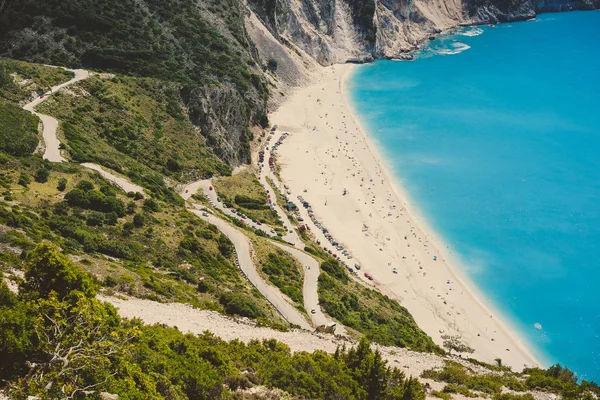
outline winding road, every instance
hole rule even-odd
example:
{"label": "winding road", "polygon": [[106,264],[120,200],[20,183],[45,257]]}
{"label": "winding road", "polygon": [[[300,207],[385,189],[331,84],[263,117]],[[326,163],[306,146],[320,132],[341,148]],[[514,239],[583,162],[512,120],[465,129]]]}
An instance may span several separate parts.
{"label": "winding road", "polygon": [[[259,274],[252,260],[250,240],[243,233],[220,218],[196,209],[189,209],[197,216],[214,225],[230,239],[234,245],[239,266],[246,277],[265,297],[278,311],[286,321],[307,330],[313,329],[303,315],[292,305],[286,300],[284,295],[276,288],[266,283]],[[261,174],[260,179],[265,188],[273,194],[272,202],[274,208],[284,224],[287,232],[283,239],[297,248],[292,248],[276,242],[272,243],[293,256],[305,267],[303,288],[304,304],[315,326],[335,324],[323,314],[319,306],[317,289],[318,285],[319,265],[317,261],[307,254],[299,250],[304,247],[302,242],[284,211],[277,205],[274,190],[266,180],[266,174]],[[51,88],[50,93],[45,94],[24,105],[23,108],[39,117],[42,122],[42,134],[45,146],[43,158],[51,162],[68,162],[60,153],[60,142],[57,136],[58,121],[52,117],[35,111],[35,107],[43,102],[52,94],[68,86],[92,76],[90,72],[83,70],[69,70],[76,74],[73,79]],[[233,211],[224,207],[221,202],[217,202],[217,195],[215,191],[209,189],[211,185],[210,180],[203,180],[187,185],[180,195],[187,200],[201,188],[214,207],[218,208],[226,214],[237,218]],[[127,192],[137,192],[144,193],[144,188],[105,170],[99,165],[91,163],[83,163],[80,165],[95,171]],[[272,235],[271,227],[264,225],[258,225],[249,220],[243,221],[254,229],[259,229],[268,235]],[[338,333],[345,333],[345,329],[340,326],[335,326]]]}
{"label": "winding road", "polygon": [[210,214],[196,209],[190,209],[191,212],[209,223],[214,225],[231,240],[234,245],[239,266],[242,271],[247,278],[267,299],[289,323],[297,325],[306,330],[311,330],[311,327],[301,313],[285,299],[282,293],[276,288],[268,284],[260,277],[251,257],[251,247],[249,238],[237,229],[221,219]]}
{"label": "winding road", "polygon": [[299,261],[304,266],[304,280],[303,289],[304,305],[308,312],[314,325],[319,326],[325,325],[326,326],[336,325],[336,334],[346,335],[346,332],[343,326],[336,323],[325,315],[320,308],[318,296],[318,278],[320,274],[320,269],[319,264],[314,258],[300,250],[276,242],[271,243],[287,252]]}
{"label": "winding road", "polygon": [[58,121],[53,117],[39,113],[33,110],[35,107],[47,99],[51,94],[56,92],[63,88],[85,79],[91,76],[90,72],[81,69],[75,70],[65,69],[75,73],[75,77],[68,81],[51,88],[50,93],[46,93],[43,97],[39,96],[31,102],[24,105],[23,108],[28,111],[39,117],[42,122],[43,128],[43,138],[45,145],[45,150],[43,155],[43,159],[47,159],[51,162],[66,162],[67,160],[62,157],[60,153],[60,142],[58,139],[56,134],[58,125]]}
{"label": "winding road", "polygon": [[[221,211],[225,214],[238,220],[239,218],[232,209],[224,207],[223,203],[217,200],[218,196],[212,184],[210,180],[202,180],[191,183],[185,186],[183,190],[180,194],[183,199],[187,200],[201,189],[213,206]],[[247,218],[240,221],[255,229],[260,230],[270,237],[274,235],[272,227],[265,224],[258,225],[248,218]],[[299,244],[303,249],[303,244],[293,229],[289,229],[287,226],[291,226],[288,220],[286,227],[286,231],[292,231],[292,233],[288,233],[282,237],[282,239],[292,245],[298,246]],[[278,215],[280,211],[286,219],[283,221],[287,221],[287,218],[281,210],[278,210]],[[212,185],[214,190],[209,190]],[[278,207],[275,208],[277,211]]]}
{"label": "winding road", "polygon": [[144,193],[144,189],[140,186],[135,184],[124,178],[115,175],[105,170],[99,165],[92,163],[83,163],[79,164],[85,167],[93,170],[97,172],[106,179],[110,181],[121,188],[124,192],[134,192]]}

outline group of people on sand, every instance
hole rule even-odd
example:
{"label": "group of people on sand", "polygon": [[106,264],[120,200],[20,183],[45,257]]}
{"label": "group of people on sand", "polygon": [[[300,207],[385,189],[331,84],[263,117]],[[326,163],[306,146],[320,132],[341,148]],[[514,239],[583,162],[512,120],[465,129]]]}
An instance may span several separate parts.
{"label": "group of people on sand", "polygon": [[[410,216],[407,203],[397,204],[396,196],[382,169],[373,156],[364,137],[352,122],[352,117],[334,104],[330,107],[326,107],[326,100],[316,99],[318,120],[311,130],[315,134],[319,134],[327,145],[317,147],[313,160],[318,163],[321,174],[313,179],[333,192],[319,203],[330,208],[337,196],[342,196],[345,202],[356,202],[356,207],[351,208],[363,216],[362,226],[365,242],[370,241],[389,261],[390,272],[398,272],[406,277],[427,277],[429,273],[439,277],[439,284],[428,286],[438,301],[441,309],[446,309],[446,317],[454,321],[454,317],[461,315],[461,310],[453,303],[453,297],[464,293],[456,290],[454,279],[440,280],[450,274],[439,272],[446,271],[441,267],[446,261],[436,248],[431,237],[425,234]],[[390,227],[374,225],[368,221],[377,219],[386,222]],[[400,279],[390,276],[391,282]],[[407,285],[406,293],[412,285]],[[363,228],[372,225],[371,229]]]}

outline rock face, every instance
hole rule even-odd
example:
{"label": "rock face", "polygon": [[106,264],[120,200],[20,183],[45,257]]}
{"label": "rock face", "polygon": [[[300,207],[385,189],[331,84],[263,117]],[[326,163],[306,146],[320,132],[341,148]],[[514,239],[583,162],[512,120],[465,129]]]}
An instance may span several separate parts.
{"label": "rock face", "polygon": [[182,92],[182,99],[187,108],[189,118],[193,124],[199,128],[202,135],[206,137],[207,143],[219,158],[234,166],[240,163],[250,163],[249,133],[247,128],[248,124],[244,117],[244,103],[233,85],[224,84],[219,86],[213,85],[191,88],[185,88]]}
{"label": "rock face", "polygon": [[466,24],[483,24],[523,20],[535,17],[537,12],[545,12],[600,8],[600,0],[248,0],[251,9],[268,29],[275,39],[285,46],[299,49],[322,65],[331,65],[336,63],[368,61],[374,58],[406,58],[408,53],[416,48],[418,43],[432,35],[456,26]]}

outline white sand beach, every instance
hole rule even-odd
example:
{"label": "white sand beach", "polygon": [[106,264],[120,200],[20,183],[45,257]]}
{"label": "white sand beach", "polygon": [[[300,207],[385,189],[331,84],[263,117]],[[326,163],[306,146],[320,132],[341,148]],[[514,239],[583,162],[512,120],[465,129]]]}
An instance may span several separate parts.
{"label": "white sand beach", "polygon": [[[486,298],[459,272],[443,244],[438,240],[410,205],[402,188],[394,182],[374,144],[364,134],[344,96],[344,81],[356,66],[348,65],[338,65],[319,69],[312,84],[298,89],[270,116],[271,123],[278,125],[278,133],[289,132],[289,136],[277,151],[277,159],[282,169],[281,174],[294,199],[300,195],[311,204],[315,216],[353,256],[352,262],[362,265],[359,275],[365,282],[376,286],[385,294],[396,299],[411,312],[419,326],[441,345],[443,334],[460,335],[465,343],[475,349],[474,357],[492,363],[496,358],[520,371],[524,366],[536,366],[540,362],[500,314],[492,309]],[[373,283],[363,277],[365,271],[374,277]]]}

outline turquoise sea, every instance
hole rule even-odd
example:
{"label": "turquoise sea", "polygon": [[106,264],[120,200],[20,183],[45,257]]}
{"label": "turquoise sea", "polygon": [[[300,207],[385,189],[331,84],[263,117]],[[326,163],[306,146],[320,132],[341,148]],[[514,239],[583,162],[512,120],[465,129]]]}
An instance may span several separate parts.
{"label": "turquoise sea", "polygon": [[542,14],[534,21],[504,24],[493,27],[466,27],[429,43],[429,47],[420,52],[415,61],[380,61],[358,68],[349,85],[354,107],[371,137],[378,143],[398,180],[402,183],[419,212],[459,258],[463,271],[515,325],[544,362],[566,364],[584,379],[600,381],[600,11]]}

